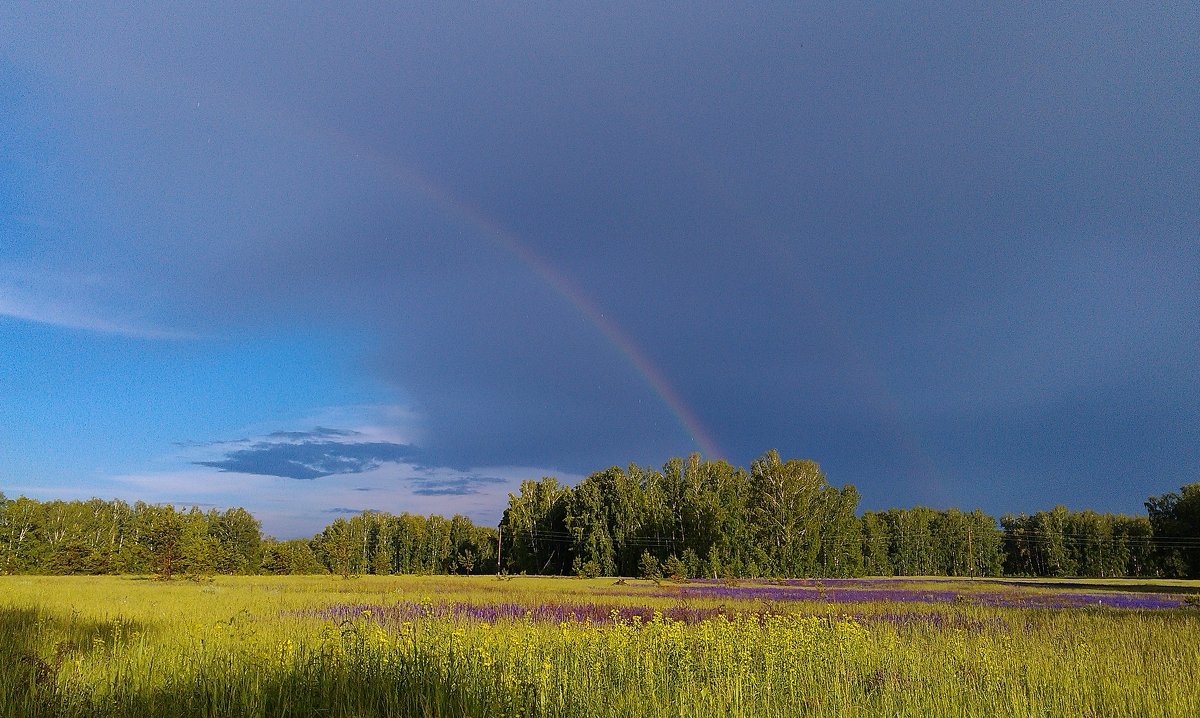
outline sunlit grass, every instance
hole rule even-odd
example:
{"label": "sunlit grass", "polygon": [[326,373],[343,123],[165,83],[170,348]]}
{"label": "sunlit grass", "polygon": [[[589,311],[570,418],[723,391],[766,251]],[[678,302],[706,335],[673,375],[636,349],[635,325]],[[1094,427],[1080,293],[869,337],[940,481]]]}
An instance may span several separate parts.
{"label": "sunlit grass", "polygon": [[[8,716],[373,716],[377,715],[548,716],[872,716],[1200,715],[1200,609],[1042,609],[991,607],[972,602],[972,596],[998,586],[970,580],[879,582],[883,588],[936,586],[963,599],[937,603],[720,600],[688,595],[694,586],[554,578],[370,577],[348,580],[326,577],[223,577],[209,583],[161,582],[124,577],[4,577],[0,579],[0,662],[0,705]],[[534,607],[547,603],[644,610],[644,616],[562,623],[513,618],[491,622],[443,610],[452,605],[484,606],[504,603]],[[682,605],[709,611],[702,620],[684,623],[654,617],[654,609],[668,612]],[[1004,590],[1035,593],[1052,589],[1004,585]]]}

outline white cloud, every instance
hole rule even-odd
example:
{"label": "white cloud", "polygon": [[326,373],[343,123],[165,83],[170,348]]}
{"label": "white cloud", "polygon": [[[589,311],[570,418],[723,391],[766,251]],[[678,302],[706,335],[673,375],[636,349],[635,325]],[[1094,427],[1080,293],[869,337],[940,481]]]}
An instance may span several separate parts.
{"label": "white cloud", "polygon": [[58,273],[0,267],[0,317],[4,317],[65,328],[146,339],[194,339],[194,335],[121,316],[120,312],[103,308],[110,302],[103,300],[102,295],[120,294],[111,282],[97,275]]}

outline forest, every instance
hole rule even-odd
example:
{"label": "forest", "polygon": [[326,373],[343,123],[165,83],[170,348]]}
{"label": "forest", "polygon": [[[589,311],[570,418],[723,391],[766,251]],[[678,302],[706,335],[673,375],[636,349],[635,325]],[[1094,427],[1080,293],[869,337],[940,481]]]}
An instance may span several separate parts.
{"label": "forest", "polygon": [[153,574],[164,578],[224,574],[467,574],[512,573],[663,578],[705,577],[715,579],[879,576],[1200,577],[1200,482],[1147,500],[1145,516],[1067,510],[1063,507],[996,518],[981,511],[918,507],[859,512],[860,492],[852,485],[833,487],[813,460],[784,460],[771,450],[746,469],[694,456],[670,459],[661,469],[637,466],[613,467],[591,474],[573,488],[550,477],[523,482],[508,502],[498,528],[477,526],[468,518],[368,512],[335,520],[310,539],[277,540],[262,534],[260,522],[245,509],[204,510],[117,500],[47,501],[0,496],[0,574]]}

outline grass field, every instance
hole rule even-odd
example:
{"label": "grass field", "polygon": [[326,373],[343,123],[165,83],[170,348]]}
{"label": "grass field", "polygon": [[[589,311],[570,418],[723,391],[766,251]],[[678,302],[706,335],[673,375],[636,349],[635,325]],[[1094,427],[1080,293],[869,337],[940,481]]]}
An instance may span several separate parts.
{"label": "grass field", "polygon": [[1188,604],[1200,583],[970,581],[945,579],[887,579],[681,584],[599,579],[460,577],[222,577],[210,582],[162,582],[134,577],[46,577],[0,576],[0,707],[11,716],[819,716],[1198,716],[1200,707],[1200,608]]}

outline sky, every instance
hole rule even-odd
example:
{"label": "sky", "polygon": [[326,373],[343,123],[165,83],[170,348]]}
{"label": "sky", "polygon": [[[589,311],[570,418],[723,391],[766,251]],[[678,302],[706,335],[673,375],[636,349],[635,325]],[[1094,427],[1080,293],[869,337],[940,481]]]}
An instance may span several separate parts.
{"label": "sky", "polygon": [[309,536],[337,517],[365,510],[458,513],[494,525],[519,481],[552,475],[567,483],[612,465],[654,465],[695,452],[746,467],[767,450],[818,461],[831,483],[857,485],[864,509],[922,505],[1017,513],[1057,505],[1141,514],[1145,499],[1200,479],[1200,9],[1187,3],[1051,6],[984,3],[241,3],[16,3],[0,5],[0,492],[43,499],[107,498],[250,509],[276,537]]}

